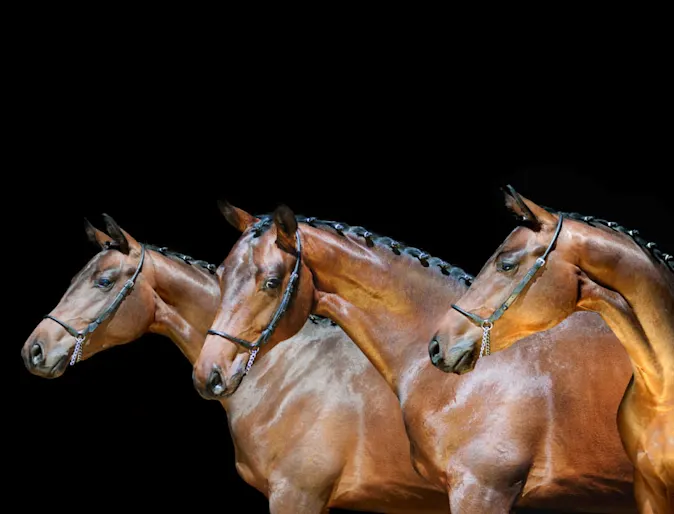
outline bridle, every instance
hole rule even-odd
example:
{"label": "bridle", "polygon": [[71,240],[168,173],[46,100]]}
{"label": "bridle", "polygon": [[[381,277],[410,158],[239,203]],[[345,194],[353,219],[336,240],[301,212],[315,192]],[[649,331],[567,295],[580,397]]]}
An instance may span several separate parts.
{"label": "bridle", "polygon": [[43,319],[51,319],[60,325],[71,335],[76,338],[76,345],[69,364],[72,366],[81,360],[82,349],[85,341],[100,325],[104,321],[117,310],[122,302],[131,291],[142,268],[145,256],[145,245],[141,243],[141,254],[139,263],[133,275],[124,285],[110,305],[93,321],[87,327],[80,331],[77,330],[70,325],[58,319],[50,314],[43,316]]}
{"label": "bridle", "polygon": [[471,320],[474,324],[483,329],[482,341],[479,358],[485,355],[490,355],[490,332],[493,327],[494,322],[499,319],[522,292],[540,268],[546,263],[546,259],[556,242],[560,233],[563,221],[563,215],[559,213],[559,220],[553,238],[542,256],[538,257],[533,265],[522,279],[516,286],[511,294],[497,310],[488,318],[483,318],[478,315],[466,311],[454,304],[450,306]]}
{"label": "bridle", "polygon": [[299,277],[299,273],[301,262],[301,241],[298,229],[295,233],[297,247],[296,252],[296,261],[280,303],[267,326],[261,333],[259,337],[254,343],[211,328],[206,332],[209,334],[220,336],[242,346],[248,350],[250,354],[244,373],[244,376],[248,373],[254,362],[256,356],[261,347],[267,343],[290,304],[291,298],[295,290]]}

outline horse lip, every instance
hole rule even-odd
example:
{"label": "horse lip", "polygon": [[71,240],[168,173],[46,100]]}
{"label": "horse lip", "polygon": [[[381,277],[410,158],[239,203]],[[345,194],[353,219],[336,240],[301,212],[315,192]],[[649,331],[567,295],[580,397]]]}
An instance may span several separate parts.
{"label": "horse lip", "polygon": [[68,355],[66,354],[62,354],[58,359],[51,368],[50,371],[51,374],[54,375],[58,372],[64,372],[67,366],[64,364],[67,364],[68,359]]}
{"label": "horse lip", "polygon": [[229,382],[229,386],[225,388],[225,390],[220,396],[224,398],[228,398],[232,396],[239,388],[244,377],[244,371],[240,369],[230,378]]}
{"label": "horse lip", "polygon": [[464,367],[464,363],[466,368],[467,368],[472,356],[472,350],[467,350],[454,365],[452,371],[460,374],[464,371],[468,371]]}

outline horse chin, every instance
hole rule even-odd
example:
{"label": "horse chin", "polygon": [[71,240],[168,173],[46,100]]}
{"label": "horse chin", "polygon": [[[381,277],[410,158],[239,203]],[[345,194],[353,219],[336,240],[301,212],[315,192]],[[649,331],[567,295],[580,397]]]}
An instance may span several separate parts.
{"label": "horse chin", "polygon": [[53,379],[61,377],[67,369],[69,361],[69,354],[62,354],[54,359],[53,364],[38,368],[30,368],[29,371],[33,374],[42,378]]}
{"label": "horse chin", "polygon": [[230,375],[223,377],[225,387],[220,396],[224,398],[227,398],[233,395],[238,389],[245,375],[245,370],[248,359],[248,354],[243,352],[238,354],[229,367]]}
{"label": "horse chin", "polygon": [[245,375],[244,368],[240,367],[230,378],[227,382],[227,386],[225,390],[222,394],[222,398],[227,398],[233,395],[238,389]]}
{"label": "horse chin", "polygon": [[69,357],[66,353],[58,358],[54,364],[51,369],[50,378],[56,378],[60,377],[64,373],[68,366],[69,361]]}
{"label": "horse chin", "polygon": [[56,357],[53,364],[42,367],[30,367],[29,372],[34,375],[47,379],[53,379],[58,378],[64,374],[68,366],[69,358],[68,354],[63,354],[63,355]]}
{"label": "horse chin", "polygon": [[452,370],[453,373],[460,375],[467,373],[471,371],[475,368],[476,360],[475,356],[475,352],[466,352],[457,362]]}
{"label": "horse chin", "polygon": [[439,362],[437,367],[447,373],[453,373],[459,375],[467,373],[473,370],[477,361],[476,346],[474,342],[462,342],[450,350],[446,357]]}

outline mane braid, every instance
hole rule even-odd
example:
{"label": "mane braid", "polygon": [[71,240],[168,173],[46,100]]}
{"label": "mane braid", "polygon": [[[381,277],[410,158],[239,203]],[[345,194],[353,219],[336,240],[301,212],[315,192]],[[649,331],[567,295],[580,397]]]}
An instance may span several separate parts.
{"label": "mane braid", "polygon": [[[475,277],[462,269],[436,257],[433,257],[427,253],[417,248],[408,246],[401,242],[388,237],[378,235],[360,226],[351,226],[345,223],[327,220],[320,220],[316,218],[296,215],[297,221],[306,223],[313,227],[320,228],[329,228],[342,236],[349,234],[364,238],[367,245],[371,247],[377,244],[387,248],[397,255],[406,254],[419,260],[422,266],[438,270],[444,275],[451,276],[457,280],[463,280],[469,287]],[[255,237],[259,237],[274,224],[271,214],[263,214],[255,216],[261,220],[251,227]]]}
{"label": "mane braid", "polygon": [[547,211],[556,215],[562,215],[567,218],[584,222],[592,226],[604,226],[629,236],[643,249],[653,257],[657,261],[665,265],[668,270],[674,273],[674,256],[668,253],[663,252],[657,248],[657,244],[653,242],[649,242],[639,236],[639,231],[628,229],[615,222],[613,222],[591,216],[585,216],[575,212],[563,212],[549,207],[541,206]]}
{"label": "mane braid", "polygon": [[146,248],[157,252],[167,257],[178,260],[186,264],[198,266],[198,269],[204,269],[213,275],[217,271],[217,266],[202,260],[195,259],[188,255],[170,250],[166,247],[162,247],[149,244],[145,244]]}
{"label": "mane braid", "polygon": [[320,325],[324,325],[337,326],[337,323],[331,319],[327,317],[322,316],[313,314],[309,314],[309,319],[312,323]]}

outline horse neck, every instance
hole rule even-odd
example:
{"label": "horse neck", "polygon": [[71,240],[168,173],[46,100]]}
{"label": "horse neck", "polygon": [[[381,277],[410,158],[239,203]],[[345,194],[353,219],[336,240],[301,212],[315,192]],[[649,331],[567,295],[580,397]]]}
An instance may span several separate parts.
{"label": "horse neck", "polygon": [[467,284],[454,276],[471,278],[460,269],[455,268],[446,276],[437,265],[438,260],[428,259],[429,267],[424,267],[418,258],[404,250],[398,256],[387,246],[377,243],[370,246],[359,241],[358,236],[347,233],[343,235],[334,234],[324,229],[301,225],[301,234],[305,241],[304,258],[313,275],[318,298],[314,312],[335,320],[360,348],[386,380],[402,401],[410,382],[422,368],[431,366],[428,356],[428,344],[437,331],[438,322],[451,306],[467,289]]}
{"label": "horse neck", "polygon": [[597,309],[622,343],[631,359],[635,372],[635,381],[643,380],[652,382],[645,385],[652,391],[667,391],[674,396],[674,275],[662,264],[655,261],[638,245],[630,238],[620,233],[572,221],[573,229],[581,243],[581,249],[578,253],[578,265],[593,282],[621,296],[620,304],[604,303]]}
{"label": "horse neck", "polygon": [[149,331],[169,337],[189,360],[193,365],[198,357],[208,329],[216,313],[220,297],[220,289],[217,277],[209,272],[188,264],[179,262],[156,251],[148,251],[148,255],[154,268],[155,317]]}

